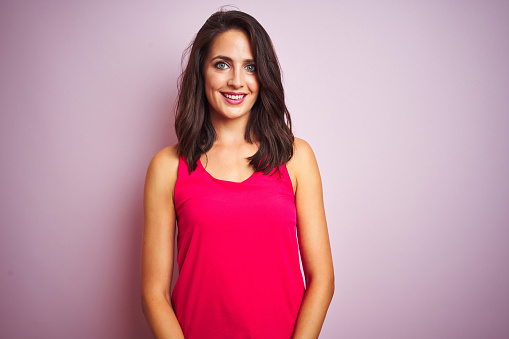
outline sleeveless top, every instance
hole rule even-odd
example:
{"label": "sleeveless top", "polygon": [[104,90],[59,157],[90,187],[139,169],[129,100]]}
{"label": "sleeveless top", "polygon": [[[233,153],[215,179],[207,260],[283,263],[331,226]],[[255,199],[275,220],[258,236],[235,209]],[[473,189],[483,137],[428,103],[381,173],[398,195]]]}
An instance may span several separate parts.
{"label": "sleeveless top", "polygon": [[185,160],[182,156],[179,161],[178,176],[174,191],[174,199],[178,230],[177,242],[179,275],[171,297],[173,307],[186,339],[287,339],[291,338],[305,289],[300,267],[296,227],[296,215],[295,198],[290,178],[285,165],[267,175],[257,172],[241,183],[213,178],[205,169],[199,160],[195,171],[190,174]]}

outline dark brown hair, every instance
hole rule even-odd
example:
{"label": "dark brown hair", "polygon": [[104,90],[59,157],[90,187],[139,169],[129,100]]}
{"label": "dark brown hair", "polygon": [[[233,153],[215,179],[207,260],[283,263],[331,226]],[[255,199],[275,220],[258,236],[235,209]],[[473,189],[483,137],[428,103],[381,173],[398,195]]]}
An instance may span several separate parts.
{"label": "dark brown hair", "polygon": [[245,139],[249,142],[257,141],[260,145],[259,150],[249,158],[250,164],[255,170],[267,174],[290,160],[293,155],[293,147],[294,137],[292,133],[290,115],[286,107],[279,63],[270,38],[264,28],[251,16],[243,12],[236,11],[220,11],[212,14],[198,32],[194,40],[184,53],[183,60],[189,54],[187,64],[179,79],[179,90],[176,108],[175,128],[178,141],[178,154],[186,159],[190,173],[195,170],[200,156],[211,148],[215,139],[215,132],[209,114],[209,104],[205,93],[204,66],[212,44],[216,36],[231,29],[235,29],[245,32],[249,39],[256,66],[257,77],[259,84],[259,95],[251,110],[245,133]]}

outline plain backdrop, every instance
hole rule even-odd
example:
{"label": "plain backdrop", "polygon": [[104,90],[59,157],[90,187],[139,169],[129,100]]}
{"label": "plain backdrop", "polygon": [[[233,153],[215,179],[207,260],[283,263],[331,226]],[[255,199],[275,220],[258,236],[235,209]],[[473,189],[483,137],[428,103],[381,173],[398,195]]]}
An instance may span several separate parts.
{"label": "plain backdrop", "polygon": [[[509,337],[509,3],[505,1],[400,0],[298,1],[239,0],[233,4],[257,18],[272,38],[283,69],[287,103],[293,118],[295,135],[311,143],[321,170],[337,287],[320,338],[377,339],[411,338],[416,339],[501,339]],[[0,338],[151,338],[140,308],[139,275],[142,222],[142,194],[146,169],[151,158],[159,149],[176,142],[173,126],[175,97],[181,54],[210,14],[226,3],[218,1],[143,1],[139,0],[47,1],[0,1],[0,193]]]}

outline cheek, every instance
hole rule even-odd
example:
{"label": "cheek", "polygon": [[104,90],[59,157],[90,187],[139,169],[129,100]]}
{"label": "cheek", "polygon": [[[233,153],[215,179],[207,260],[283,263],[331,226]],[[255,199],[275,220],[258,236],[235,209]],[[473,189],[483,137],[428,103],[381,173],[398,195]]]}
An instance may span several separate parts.
{"label": "cheek", "polygon": [[259,85],[257,79],[255,78],[253,79],[251,79],[248,84],[250,91],[254,93],[258,93],[259,89]]}
{"label": "cheek", "polygon": [[214,77],[211,77],[210,74],[206,74],[205,77],[205,93],[208,101],[210,102],[214,100],[214,94],[216,89],[216,85],[214,79]]}
{"label": "cheek", "polygon": [[216,75],[209,76],[205,78],[205,84],[206,92],[211,94],[212,95],[216,94],[222,87],[222,85],[224,81],[221,76],[220,76],[216,74]]}

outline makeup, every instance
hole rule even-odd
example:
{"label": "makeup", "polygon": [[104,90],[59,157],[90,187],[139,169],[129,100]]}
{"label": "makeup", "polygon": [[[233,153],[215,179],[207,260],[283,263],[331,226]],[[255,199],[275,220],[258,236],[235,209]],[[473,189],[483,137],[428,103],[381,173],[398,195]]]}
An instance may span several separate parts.
{"label": "makeup", "polygon": [[244,100],[246,98],[247,94],[241,93],[225,92],[220,93],[222,94],[224,98],[229,104],[236,105],[241,104]]}

